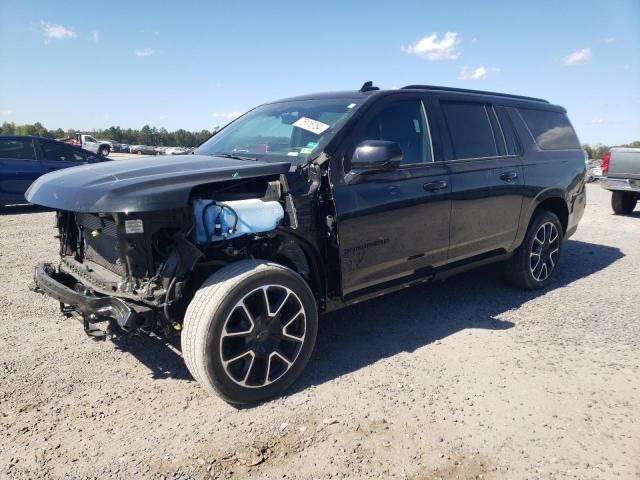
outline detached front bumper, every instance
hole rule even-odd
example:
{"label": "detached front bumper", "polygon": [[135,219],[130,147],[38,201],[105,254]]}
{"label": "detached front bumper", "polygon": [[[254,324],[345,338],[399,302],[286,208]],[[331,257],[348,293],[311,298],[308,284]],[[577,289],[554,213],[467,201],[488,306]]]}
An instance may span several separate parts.
{"label": "detached front bumper", "polygon": [[58,273],[52,264],[41,264],[36,267],[34,278],[36,288],[40,291],[66,305],[70,306],[75,310],[85,316],[85,320],[92,323],[112,319],[116,321],[121,328],[128,331],[135,326],[137,313],[121,299],[107,296],[101,297],[92,296],[78,291],[68,286],[72,282],[63,274]]}
{"label": "detached front bumper", "polygon": [[604,188],[609,190],[628,191],[640,193],[640,180],[632,179],[602,177],[600,180],[600,185]]}

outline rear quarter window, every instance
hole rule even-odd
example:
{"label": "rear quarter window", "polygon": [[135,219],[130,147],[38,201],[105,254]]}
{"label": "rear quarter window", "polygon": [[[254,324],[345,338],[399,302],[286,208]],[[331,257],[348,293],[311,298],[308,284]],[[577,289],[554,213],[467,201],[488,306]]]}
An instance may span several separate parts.
{"label": "rear quarter window", "polygon": [[519,111],[540,149],[545,150],[579,149],[581,148],[576,134],[565,113],[550,111],[520,108]]}

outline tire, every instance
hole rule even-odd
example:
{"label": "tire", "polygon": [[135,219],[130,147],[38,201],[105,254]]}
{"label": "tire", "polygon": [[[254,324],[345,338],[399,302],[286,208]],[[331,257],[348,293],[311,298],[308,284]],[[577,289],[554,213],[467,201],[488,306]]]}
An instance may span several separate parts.
{"label": "tire", "polygon": [[514,286],[529,290],[534,290],[543,288],[549,284],[557,270],[563,247],[563,228],[558,218],[554,213],[541,209],[531,220],[523,241],[516,253],[507,263],[505,272],[507,280]]}
{"label": "tire", "polygon": [[104,156],[108,156],[110,152],[110,149],[107,147],[101,147],[99,151],[100,155]]}
{"label": "tire", "polygon": [[225,267],[216,272],[198,289],[185,314],[181,339],[182,352],[188,369],[197,381],[209,392],[220,396],[229,403],[238,404],[256,403],[284,392],[301,374],[308,362],[313,350],[317,334],[318,314],[315,298],[305,280],[295,272],[278,264],[254,260],[243,260]]}
{"label": "tire", "polygon": [[634,192],[612,191],[612,197],[611,202],[612,208],[615,214],[627,214],[631,213],[634,209],[637,203],[637,196]]}

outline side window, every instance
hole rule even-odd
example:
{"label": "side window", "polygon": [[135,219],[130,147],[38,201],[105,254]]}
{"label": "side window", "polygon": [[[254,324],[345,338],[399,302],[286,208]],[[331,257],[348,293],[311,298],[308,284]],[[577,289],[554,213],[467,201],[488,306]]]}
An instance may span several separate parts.
{"label": "side window", "polygon": [[75,162],[80,163],[86,161],[86,157],[80,152],[64,145],[52,142],[41,142],[42,151],[46,160],[54,161]]}
{"label": "side window", "polygon": [[498,155],[498,150],[488,111],[486,105],[479,103],[445,102],[440,103],[447,124],[454,153],[453,159],[459,159],[493,157]]}
{"label": "side window", "polygon": [[32,140],[18,139],[0,139],[0,159],[35,160],[35,152],[33,146]]}
{"label": "side window", "polygon": [[565,113],[550,111],[520,108],[519,111],[540,149],[545,150],[576,149],[581,148],[576,134]]}
{"label": "side window", "polygon": [[402,165],[416,164],[433,161],[429,129],[424,114],[422,102],[418,100],[402,100],[389,104],[376,114],[356,136],[352,146],[352,150],[360,143],[366,140],[385,140],[397,143],[400,147],[403,153]]}

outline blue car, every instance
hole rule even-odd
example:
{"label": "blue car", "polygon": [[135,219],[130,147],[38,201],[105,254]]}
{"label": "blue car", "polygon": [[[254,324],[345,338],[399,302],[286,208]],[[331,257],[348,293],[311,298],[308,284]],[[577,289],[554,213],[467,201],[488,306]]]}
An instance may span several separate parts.
{"label": "blue car", "polygon": [[45,138],[28,136],[0,136],[0,206],[12,204],[27,203],[23,195],[33,181],[46,173],[65,168],[96,162],[109,161],[109,159],[65,143]]}

